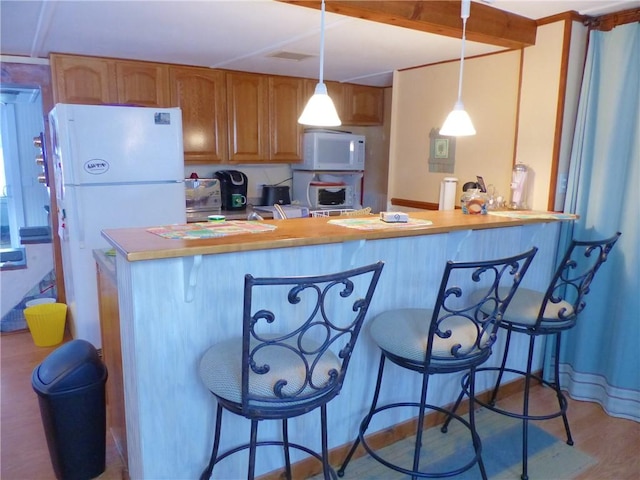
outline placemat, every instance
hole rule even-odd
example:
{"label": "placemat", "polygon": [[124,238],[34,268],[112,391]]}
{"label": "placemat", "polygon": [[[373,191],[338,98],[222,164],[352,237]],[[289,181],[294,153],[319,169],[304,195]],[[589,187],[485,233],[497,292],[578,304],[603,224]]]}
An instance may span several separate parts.
{"label": "placemat", "polygon": [[574,220],[578,218],[578,215],[574,214],[539,211],[534,211],[489,211],[488,214],[498,216],[521,219],[545,219],[568,220]]}
{"label": "placemat", "polygon": [[235,221],[216,222],[208,222],[172,225],[148,228],[147,231],[165,238],[172,239],[202,239],[219,237],[250,233],[259,233],[271,231],[277,228],[275,225],[265,224],[259,222],[249,221]]}
{"label": "placemat", "polygon": [[411,218],[405,223],[389,223],[382,221],[379,217],[371,218],[357,218],[332,219],[327,222],[329,223],[349,228],[364,230],[394,229],[403,228],[408,228],[425,227],[433,224],[430,220],[413,219]]}

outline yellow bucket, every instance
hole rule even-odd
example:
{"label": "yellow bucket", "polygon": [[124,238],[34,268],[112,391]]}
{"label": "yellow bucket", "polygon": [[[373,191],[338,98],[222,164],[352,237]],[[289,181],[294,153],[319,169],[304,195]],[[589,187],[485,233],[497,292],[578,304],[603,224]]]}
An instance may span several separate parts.
{"label": "yellow bucket", "polygon": [[45,303],[27,307],[24,311],[24,315],[33,339],[35,345],[41,347],[57,345],[62,342],[64,335],[67,305],[62,303]]}

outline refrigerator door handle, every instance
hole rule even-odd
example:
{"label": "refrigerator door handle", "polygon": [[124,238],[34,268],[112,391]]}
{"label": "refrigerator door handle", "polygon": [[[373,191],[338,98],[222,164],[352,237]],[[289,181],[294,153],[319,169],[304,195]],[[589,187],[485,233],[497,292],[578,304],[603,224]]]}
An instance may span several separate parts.
{"label": "refrigerator door handle", "polygon": [[84,216],[83,201],[82,194],[84,189],[81,187],[76,187],[76,195],[74,200],[75,202],[72,208],[72,213],[75,218],[75,225],[77,225],[77,231],[78,237],[79,247],[83,249],[85,248],[85,225]]}

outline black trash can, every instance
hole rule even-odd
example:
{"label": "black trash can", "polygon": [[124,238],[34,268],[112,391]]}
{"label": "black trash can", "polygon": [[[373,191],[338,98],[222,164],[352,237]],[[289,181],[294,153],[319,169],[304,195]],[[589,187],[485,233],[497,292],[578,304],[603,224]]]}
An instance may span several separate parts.
{"label": "black trash can", "polygon": [[72,340],[49,354],[40,365],[35,368],[32,375],[32,386],[38,397],[42,420],[53,467],[57,478],[67,480],[87,480],[98,476],[105,471],[106,443],[106,424],[105,385],[107,377],[107,370],[94,346],[85,340]]}

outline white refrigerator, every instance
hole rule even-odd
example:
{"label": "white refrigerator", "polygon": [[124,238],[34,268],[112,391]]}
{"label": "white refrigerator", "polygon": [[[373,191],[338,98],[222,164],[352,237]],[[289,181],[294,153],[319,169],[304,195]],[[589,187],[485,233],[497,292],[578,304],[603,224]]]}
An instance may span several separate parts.
{"label": "white refrigerator", "polygon": [[93,250],[110,247],[101,234],[102,229],[166,225],[186,222],[184,180],[184,165],[181,110],[177,108],[160,108],[58,104],[49,114],[59,221],[66,300],[69,312],[70,330],[74,338],[86,339],[99,349],[101,345],[96,272]]}

